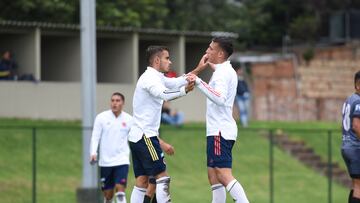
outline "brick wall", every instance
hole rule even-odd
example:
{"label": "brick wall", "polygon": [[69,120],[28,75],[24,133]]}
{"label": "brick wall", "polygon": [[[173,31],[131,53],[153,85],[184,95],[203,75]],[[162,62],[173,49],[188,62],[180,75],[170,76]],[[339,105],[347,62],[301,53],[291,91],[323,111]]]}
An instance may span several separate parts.
{"label": "brick wall", "polygon": [[353,92],[353,76],[356,71],[360,70],[360,48],[357,46],[348,46],[324,48],[315,50],[315,58],[307,65],[302,61],[295,67],[293,60],[283,59],[275,62],[265,63],[253,63],[251,66],[251,71],[252,103],[252,118],[256,120],[290,120],[294,121],[298,120],[302,121],[307,120],[320,120],[337,121],[341,119],[341,110],[343,101]]}

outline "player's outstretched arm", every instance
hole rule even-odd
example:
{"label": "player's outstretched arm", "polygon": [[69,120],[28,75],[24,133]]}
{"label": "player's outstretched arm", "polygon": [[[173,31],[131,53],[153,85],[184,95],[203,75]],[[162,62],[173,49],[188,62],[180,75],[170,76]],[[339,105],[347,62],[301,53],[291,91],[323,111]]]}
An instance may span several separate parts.
{"label": "player's outstretched arm", "polygon": [[169,89],[164,86],[161,82],[157,81],[150,81],[145,88],[147,89],[149,93],[155,97],[159,98],[165,101],[168,101],[173,100],[186,95],[187,93],[186,87],[184,86],[179,89]]}
{"label": "player's outstretched arm", "polygon": [[224,81],[221,80],[217,81],[217,89],[215,89],[210,86],[205,82],[201,80],[201,79],[197,77],[196,81],[196,85],[203,94],[205,94],[205,96],[216,104],[219,105],[224,105],[226,100],[225,96],[226,94],[226,90],[227,88],[225,86]]}
{"label": "player's outstretched arm", "polygon": [[184,75],[176,78],[171,78],[165,77],[165,86],[169,89],[178,89],[183,86],[184,86],[188,83],[187,78],[187,77],[188,76]]}

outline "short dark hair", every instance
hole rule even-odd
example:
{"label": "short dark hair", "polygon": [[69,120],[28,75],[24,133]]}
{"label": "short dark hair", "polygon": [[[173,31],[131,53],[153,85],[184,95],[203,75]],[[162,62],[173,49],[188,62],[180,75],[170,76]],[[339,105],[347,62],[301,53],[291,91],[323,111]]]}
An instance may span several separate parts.
{"label": "short dark hair", "polygon": [[120,96],[123,101],[125,102],[125,98],[124,95],[118,92],[114,92],[111,97],[116,96]]}
{"label": "short dark hair", "polygon": [[160,53],[165,50],[169,52],[169,49],[165,46],[157,46],[151,45],[153,46],[149,46],[146,51],[146,59],[149,65],[151,65],[153,59],[155,55],[159,54]]}
{"label": "short dark hair", "polygon": [[358,71],[355,73],[354,80],[355,86],[358,81],[359,83],[360,78],[360,71]]}
{"label": "short dark hair", "polygon": [[227,58],[231,56],[233,52],[233,46],[232,39],[228,37],[218,36],[220,37],[214,37],[212,40],[213,42],[218,43],[222,50],[226,52],[227,56]]}

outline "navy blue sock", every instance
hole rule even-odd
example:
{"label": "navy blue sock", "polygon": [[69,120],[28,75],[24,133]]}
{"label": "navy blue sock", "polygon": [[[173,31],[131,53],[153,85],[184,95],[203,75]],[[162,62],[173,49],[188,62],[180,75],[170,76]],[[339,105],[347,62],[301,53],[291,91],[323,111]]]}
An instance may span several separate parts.
{"label": "navy blue sock", "polygon": [[151,199],[151,197],[150,197],[146,195],[145,194],[143,203],[150,203]]}
{"label": "navy blue sock", "polygon": [[152,202],[150,203],[157,203],[156,197],[156,193],[155,193],[152,199]]}

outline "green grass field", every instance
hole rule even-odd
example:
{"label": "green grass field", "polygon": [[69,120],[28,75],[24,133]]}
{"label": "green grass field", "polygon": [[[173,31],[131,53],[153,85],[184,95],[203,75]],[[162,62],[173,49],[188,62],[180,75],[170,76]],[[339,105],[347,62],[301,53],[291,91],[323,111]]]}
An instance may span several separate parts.
{"label": "green grass field", "polygon": [[[0,126],[38,126],[37,135],[37,199],[39,203],[56,202],[76,202],[75,189],[81,185],[81,132],[78,128],[80,122],[42,121],[35,121],[11,119],[0,119]],[[173,202],[188,203],[206,203],[211,202],[211,191],[207,181],[205,147],[206,141],[204,124],[196,123],[187,125],[182,128],[162,127],[161,134],[164,140],[174,145],[176,152],[174,156],[166,157],[169,173],[172,177],[171,192]],[[311,129],[318,128],[327,129],[334,124],[321,123],[253,122],[250,130],[239,129],[239,136],[233,150],[233,173],[242,184],[251,202],[260,203],[269,203],[269,142],[263,135],[267,132],[252,130],[259,128],[306,128]],[[31,202],[32,174],[32,145],[31,128],[22,129],[12,128],[0,128],[0,203],[20,203]],[[300,202],[315,203],[327,202],[327,179],[301,164],[275,147],[274,154],[274,203]],[[334,183],[332,196],[334,202],[346,202],[348,190]],[[323,141],[318,144],[312,136],[306,136],[302,133],[294,133],[295,139],[301,139],[303,135],[315,146],[317,151],[322,154]],[[134,180],[132,170],[130,170],[127,195],[129,199]],[[233,202],[228,195],[227,203]],[[335,145],[333,151],[339,150]]]}

